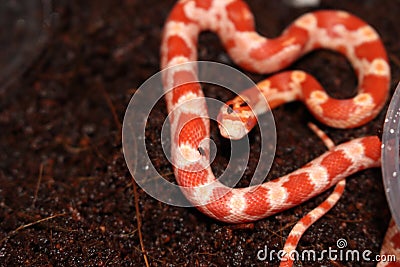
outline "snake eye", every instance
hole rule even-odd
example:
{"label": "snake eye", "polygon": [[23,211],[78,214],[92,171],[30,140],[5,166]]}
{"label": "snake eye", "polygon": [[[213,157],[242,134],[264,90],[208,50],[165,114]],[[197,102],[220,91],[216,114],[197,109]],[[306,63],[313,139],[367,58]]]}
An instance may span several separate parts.
{"label": "snake eye", "polygon": [[227,113],[229,114],[233,113],[233,104],[229,104],[227,108]]}
{"label": "snake eye", "polygon": [[244,101],[240,103],[240,107],[247,107],[248,105],[248,103]]}
{"label": "snake eye", "polygon": [[198,149],[197,149],[201,156],[205,156],[205,151],[202,147],[198,147]]}

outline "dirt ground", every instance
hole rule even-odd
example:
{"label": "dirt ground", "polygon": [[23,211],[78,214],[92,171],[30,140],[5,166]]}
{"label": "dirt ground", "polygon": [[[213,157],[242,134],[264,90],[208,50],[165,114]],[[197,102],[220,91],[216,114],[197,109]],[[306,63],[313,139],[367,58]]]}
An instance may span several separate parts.
{"label": "dirt ground", "polygon": [[[159,48],[163,23],[174,1],[139,1],[131,0],[109,1],[55,1],[56,22],[42,51],[22,74],[0,91],[0,266],[145,266],[144,249],[150,266],[276,266],[278,261],[259,261],[256,253],[261,249],[281,249],[292,226],[304,215],[330,194],[328,192],[290,210],[250,224],[230,225],[214,221],[192,208],[179,208],[161,203],[134,186],[123,156],[121,141],[121,126],[125,110],[136,89],[147,79],[159,70]],[[369,169],[349,177],[344,196],[330,212],[311,227],[302,238],[298,248],[299,252],[310,249],[318,251],[336,247],[337,240],[344,238],[348,243],[346,248],[360,251],[371,250],[373,255],[378,254],[390,216],[383,189],[380,169]],[[325,147],[306,125],[315,121],[302,103],[290,103],[274,110],[278,139],[276,158],[267,179],[272,179],[297,169],[325,151]],[[400,24],[397,19],[400,12],[400,2],[396,0],[335,1],[323,0],[317,9],[343,9],[355,14],[367,21],[379,32],[387,49],[392,70],[391,94],[400,76]],[[343,98],[352,96],[355,92],[356,79],[346,59],[330,51],[318,51],[305,56],[289,68],[309,71],[324,85],[332,96]],[[297,16],[317,8],[293,8],[280,1],[247,1],[255,14],[258,32],[269,37],[278,36]],[[159,132],[167,113],[163,101],[149,119],[148,152],[158,170],[165,178],[173,180],[172,169],[162,151]],[[364,126],[350,130],[338,130],[317,123],[337,144],[366,135],[380,134],[387,105],[376,119]],[[216,35],[203,32],[199,42],[199,58],[234,65],[225,52]],[[297,262],[298,266],[374,266],[375,262],[330,260],[326,258],[317,262]],[[210,86],[205,86],[205,95],[225,101],[231,97]],[[257,154],[260,133],[256,130],[250,133],[252,153]],[[216,173],[222,173],[226,159],[220,154],[212,166]],[[251,160],[240,185],[246,185],[256,162]],[[212,137],[220,147],[224,144],[213,123]],[[266,77],[245,72],[256,81]],[[139,232],[138,215],[142,223]]]}

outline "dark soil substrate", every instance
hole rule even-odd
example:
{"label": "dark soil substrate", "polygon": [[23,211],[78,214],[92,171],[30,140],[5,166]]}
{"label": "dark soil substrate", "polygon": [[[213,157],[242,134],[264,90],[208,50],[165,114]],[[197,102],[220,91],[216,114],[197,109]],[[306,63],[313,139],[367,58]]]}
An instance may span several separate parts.
{"label": "dark soil substrate", "polygon": [[[268,263],[257,260],[257,252],[266,246],[270,249],[281,249],[293,224],[330,194],[327,192],[297,207],[274,216],[247,225],[227,225],[208,218],[193,208],[178,208],[161,203],[137,188],[138,203],[134,197],[134,187],[122,153],[120,125],[131,96],[142,83],[159,70],[159,47],[163,23],[174,1],[146,1],[124,0],[116,2],[104,1],[69,1],[54,3],[57,22],[43,51],[17,81],[0,93],[0,266],[141,266],[145,264],[140,242],[135,204],[139,207],[143,244],[151,266],[260,266]],[[337,239],[344,238],[348,241],[347,249],[371,250],[373,255],[378,254],[390,216],[383,189],[380,169],[370,169],[349,177],[344,196],[332,210],[309,229],[299,242],[299,251],[310,249],[321,251],[330,247],[335,250]],[[291,103],[278,108],[274,112],[278,135],[278,144],[275,162],[268,178],[278,177],[296,169],[325,151],[325,147],[307,127],[307,122],[316,122],[302,103]],[[320,8],[348,10],[369,22],[381,35],[388,52],[393,75],[391,94],[400,74],[400,24],[396,19],[400,13],[400,2],[392,0],[344,1],[323,0]],[[334,97],[348,97],[353,95],[356,82],[353,72],[345,58],[328,51],[318,51],[299,60],[292,68],[303,69],[315,75]],[[290,8],[281,1],[256,1],[248,1],[255,14],[258,32],[270,37],[276,36],[297,17],[313,8]],[[165,105],[163,101],[149,119],[149,154],[161,174],[173,181],[171,166],[163,155],[158,132],[166,116]],[[358,137],[380,133],[386,107],[375,120],[362,127],[351,130],[337,130],[318,124],[337,144]],[[217,37],[211,33],[203,33],[200,38],[199,51],[200,58],[234,65],[224,51]],[[373,262],[349,262],[324,258],[318,262],[297,262],[302,266],[374,266]],[[205,86],[205,95],[225,101],[231,97],[211,86]],[[216,173],[222,173],[226,159],[220,154],[212,165]],[[257,153],[259,131],[251,132],[252,150]],[[252,159],[240,185],[245,186],[255,163]],[[218,145],[223,142],[213,124],[212,136]],[[256,82],[265,76],[249,74]],[[270,265],[277,265],[276,259]]]}

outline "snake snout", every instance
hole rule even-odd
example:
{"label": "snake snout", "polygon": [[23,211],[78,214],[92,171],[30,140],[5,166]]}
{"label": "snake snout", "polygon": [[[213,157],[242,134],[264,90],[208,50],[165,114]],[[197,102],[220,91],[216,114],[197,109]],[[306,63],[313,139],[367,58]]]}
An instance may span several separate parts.
{"label": "snake snout", "polygon": [[219,113],[217,117],[218,124],[220,131],[221,135],[227,138],[237,140],[242,138],[256,125],[257,121],[255,114],[246,106],[241,105],[237,107],[229,102],[221,108]]}

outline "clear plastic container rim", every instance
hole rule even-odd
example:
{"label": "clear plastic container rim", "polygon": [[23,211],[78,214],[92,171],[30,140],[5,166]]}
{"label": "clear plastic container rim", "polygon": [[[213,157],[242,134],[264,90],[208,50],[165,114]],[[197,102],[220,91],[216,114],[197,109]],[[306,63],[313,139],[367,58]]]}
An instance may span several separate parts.
{"label": "clear plastic container rim", "polygon": [[392,98],[387,112],[383,129],[381,158],[382,164],[382,174],[385,192],[393,218],[400,229],[400,171],[399,152],[400,130],[400,81]]}

